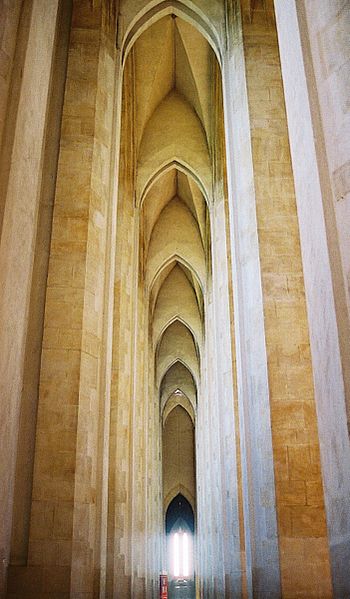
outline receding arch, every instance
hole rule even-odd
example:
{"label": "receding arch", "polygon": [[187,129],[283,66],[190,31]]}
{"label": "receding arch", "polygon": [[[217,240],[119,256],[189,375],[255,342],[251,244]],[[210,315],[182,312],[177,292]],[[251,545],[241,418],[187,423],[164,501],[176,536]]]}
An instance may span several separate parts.
{"label": "receding arch", "polygon": [[188,358],[183,357],[178,355],[171,357],[167,363],[165,360],[162,369],[158,368],[157,381],[156,387],[160,388],[159,381],[163,378],[166,371],[170,369],[172,365],[173,365],[177,362],[181,362],[188,369],[192,376],[197,386],[199,379],[199,366],[189,363]]}
{"label": "receding arch", "polygon": [[200,359],[200,348],[195,331],[193,329],[189,323],[183,318],[178,314],[165,323],[158,336],[155,344],[157,348],[163,336],[167,329],[175,323],[179,323],[189,330],[193,338],[197,353],[197,354]]}
{"label": "receding arch", "polygon": [[173,14],[189,23],[199,31],[205,38],[210,45],[221,68],[222,62],[221,46],[218,34],[214,28],[211,22],[201,10],[193,3],[187,0],[187,4],[180,0],[164,0],[160,2],[153,0],[146,5],[134,18],[127,29],[121,44],[122,64],[124,66],[128,55],[135,42],[142,33],[156,22],[165,16]]}
{"label": "receding arch", "polygon": [[193,174],[186,170],[178,168],[173,163],[167,168],[155,177],[139,205],[142,227],[140,231],[141,241],[147,250],[153,228],[165,206],[174,198],[177,197],[186,204],[191,213],[197,222],[202,239],[203,246],[206,247],[210,239],[210,220],[211,206],[208,205],[208,201]]}
{"label": "receding arch", "polygon": [[201,192],[209,208],[211,204],[209,191],[205,187],[202,181],[193,168],[183,160],[174,158],[174,159],[167,161],[152,173],[145,185],[139,197],[139,206],[141,207],[148,193],[152,187],[159,178],[170,170],[175,169],[182,172],[192,179]]}
{"label": "receding arch", "polygon": [[165,206],[153,228],[148,248],[146,267],[146,280],[150,288],[150,283],[154,278],[154,274],[158,272],[162,265],[175,255],[179,255],[188,264],[192,264],[194,268],[199,275],[200,280],[204,281],[206,277],[206,258],[198,223],[184,202],[175,197]]}
{"label": "receding arch", "polygon": [[[163,272],[167,277],[166,273],[169,268],[173,264],[179,263],[193,276],[197,283],[200,289],[202,296],[205,290],[205,281],[203,281],[196,270],[191,263],[190,263],[182,256],[177,253],[174,253],[167,258],[159,267],[154,274],[149,280],[148,285],[149,293],[154,297],[153,290],[157,281],[162,275]],[[159,286],[156,296],[157,296],[160,288]],[[153,305],[154,305],[156,297],[153,301]]]}
{"label": "receding arch", "polygon": [[192,373],[186,364],[180,360],[175,360],[168,368],[161,380],[159,394],[160,392],[160,403],[161,411],[163,410],[166,403],[169,398],[177,389],[181,389],[181,392],[185,394],[191,402],[196,412],[197,400],[197,385]]}
{"label": "receding arch", "polygon": [[161,384],[165,377],[168,371],[177,363],[179,363],[183,365],[185,369],[187,369],[190,374],[191,375],[195,385],[197,391],[198,385],[198,378],[187,361],[180,357],[176,357],[172,359],[172,361],[167,364],[167,366],[164,370],[164,372],[160,375],[162,376],[157,377],[157,383],[158,381],[157,388],[161,388]]}
{"label": "receding arch", "polygon": [[[188,276],[179,265],[175,265],[163,282],[158,293],[153,314],[153,322],[152,326],[154,343],[156,344],[166,328],[173,321],[178,318],[184,322],[192,332],[200,345],[202,340],[203,326],[200,309],[195,289]],[[179,294],[182,300],[179,303]]]}
{"label": "receding arch", "polygon": [[163,463],[164,485],[164,493],[163,497],[166,503],[172,495],[173,497],[176,493],[176,489],[183,487],[187,491],[186,495],[191,498],[191,502],[193,505],[196,492],[195,475],[195,428],[193,423],[189,414],[181,405],[177,405],[171,412],[162,428],[163,446]]}
{"label": "receding arch", "polygon": [[162,423],[164,427],[168,417],[171,413],[178,405],[182,407],[189,415],[191,419],[194,426],[195,426],[195,419],[196,415],[195,412],[195,408],[191,400],[187,396],[187,395],[180,390],[180,394],[176,394],[177,388],[168,398],[165,402],[163,407],[161,411],[162,417]]}
{"label": "receding arch", "polygon": [[196,112],[186,99],[179,94],[175,88],[159,103],[145,126],[139,149],[137,176],[137,195],[141,196],[146,185],[153,173],[158,171],[170,162],[177,161],[188,166],[192,164],[192,169],[197,175],[205,189],[210,189],[212,185],[212,172],[210,164],[210,159],[205,130]]}
{"label": "receding arch", "polygon": [[174,360],[181,359],[187,362],[190,367],[192,373],[196,374],[195,379],[198,381],[200,369],[200,354],[197,342],[192,332],[185,323],[176,318],[173,322],[168,325],[164,331],[157,345],[155,354],[156,358],[156,365],[157,379],[160,380]]}

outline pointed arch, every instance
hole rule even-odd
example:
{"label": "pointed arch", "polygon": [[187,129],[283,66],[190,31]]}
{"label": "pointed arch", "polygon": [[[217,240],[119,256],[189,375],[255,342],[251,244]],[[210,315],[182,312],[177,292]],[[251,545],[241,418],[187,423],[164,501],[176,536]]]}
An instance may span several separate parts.
{"label": "pointed arch", "polygon": [[[168,360],[175,356],[175,359],[182,357],[192,364],[191,372],[195,371],[198,379],[200,371],[200,361],[201,357],[198,343],[192,331],[186,323],[181,319],[177,317],[164,328],[163,334],[160,337],[156,346],[155,355],[157,372],[166,372],[169,368]],[[171,328],[175,329],[174,333],[170,340],[170,334]],[[158,379],[163,377],[163,375],[158,375]]]}
{"label": "pointed arch", "polygon": [[[167,534],[171,532],[173,525],[178,521],[179,517],[187,523],[191,532],[195,532],[195,503],[192,505],[184,495],[180,492],[171,499],[170,503],[165,503],[165,510],[166,530]],[[188,506],[184,505],[185,513],[178,514],[178,507],[180,502],[188,503]],[[170,491],[169,496],[172,491]]]}
{"label": "pointed arch", "polygon": [[172,488],[164,499],[164,503],[165,513],[166,513],[171,503],[178,495],[182,495],[186,499],[190,505],[194,514],[195,512],[194,508],[195,504],[195,500],[190,492],[183,484],[178,484]]}
{"label": "pointed arch", "polygon": [[166,162],[153,172],[146,183],[139,197],[139,206],[142,207],[148,193],[152,187],[164,174],[173,169],[182,172],[194,181],[194,182],[198,187],[202,194],[209,208],[211,204],[211,195],[204,185],[202,181],[193,168],[183,160],[175,158]]}
{"label": "pointed arch", "polygon": [[196,281],[201,291],[202,296],[205,290],[205,282],[199,275],[197,271],[192,264],[188,262],[185,258],[177,253],[173,253],[162,263],[149,280],[148,288],[151,295],[155,284],[158,278],[171,264],[175,264],[176,262],[180,264],[189,271]]}
{"label": "pointed arch", "polygon": [[178,359],[171,364],[162,377],[160,385],[160,396],[161,406],[163,406],[171,395],[177,388],[181,387],[181,391],[192,401],[190,396],[193,396],[193,404],[196,408],[197,402],[197,385],[192,373],[188,366],[180,359]]}
{"label": "pointed arch", "polygon": [[142,33],[160,19],[167,15],[173,14],[181,18],[189,23],[199,31],[205,38],[214,52],[220,66],[222,65],[222,55],[220,39],[218,33],[209,19],[192,1],[186,0],[186,5],[183,0],[164,0],[160,2],[157,0],[153,0],[146,5],[134,18],[127,29],[121,43],[122,65],[124,66],[128,55],[135,42]]}
{"label": "pointed arch", "polygon": [[184,318],[179,315],[176,315],[165,323],[158,335],[155,341],[155,345],[157,348],[163,336],[167,329],[173,324],[177,322],[181,324],[188,329],[192,336],[195,346],[197,354],[200,360],[200,347],[197,338],[197,336],[192,327]]}
{"label": "pointed arch", "polygon": [[192,377],[193,380],[197,391],[198,387],[198,378],[196,374],[191,367],[185,360],[180,357],[175,357],[170,363],[166,365],[166,368],[165,368],[163,373],[158,377],[158,389],[160,389],[165,377],[167,373],[177,362],[183,365],[188,371]]}
{"label": "pointed arch", "polygon": [[[158,105],[149,119],[144,129],[138,153],[137,186],[137,193],[138,197],[142,196],[144,190],[153,173],[159,171],[170,162],[176,161],[185,164],[189,170],[191,166],[204,188],[208,190],[212,187],[212,173],[209,150],[206,137],[206,133],[200,120],[194,109],[184,97],[174,88]],[[158,144],[161,138],[163,144]]]}
{"label": "pointed arch", "polygon": [[[164,280],[159,289],[153,313],[152,326],[154,343],[157,343],[166,328],[175,318],[179,318],[190,328],[198,342],[201,345],[203,334],[203,326],[200,308],[193,281],[190,281],[188,276],[179,265],[175,265]],[[179,296],[181,296],[181,300],[179,303]]]}
{"label": "pointed arch", "polygon": [[174,391],[165,401],[161,408],[161,414],[163,427],[165,426],[167,419],[170,415],[173,410],[178,406],[182,407],[186,411],[190,417],[194,427],[195,423],[196,416],[195,407],[192,402],[187,396],[186,394],[181,391],[181,395],[176,395]]}

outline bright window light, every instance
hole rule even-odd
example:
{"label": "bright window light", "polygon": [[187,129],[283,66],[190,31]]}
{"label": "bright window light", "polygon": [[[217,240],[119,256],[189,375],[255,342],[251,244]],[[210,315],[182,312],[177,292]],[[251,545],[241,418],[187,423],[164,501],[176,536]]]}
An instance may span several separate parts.
{"label": "bright window light", "polygon": [[179,541],[180,541],[178,533],[175,533],[174,538],[174,577],[179,577],[180,575],[180,545]]}
{"label": "bright window light", "polygon": [[189,576],[189,541],[188,536],[186,532],[184,532],[182,538],[182,542],[183,548],[182,546],[183,552],[183,576],[185,577]]}
{"label": "bright window light", "polygon": [[170,544],[171,551],[170,556],[171,570],[172,574],[175,578],[184,577],[190,577],[191,563],[190,546],[191,540],[190,536],[187,532],[183,532],[181,529],[172,536]]}

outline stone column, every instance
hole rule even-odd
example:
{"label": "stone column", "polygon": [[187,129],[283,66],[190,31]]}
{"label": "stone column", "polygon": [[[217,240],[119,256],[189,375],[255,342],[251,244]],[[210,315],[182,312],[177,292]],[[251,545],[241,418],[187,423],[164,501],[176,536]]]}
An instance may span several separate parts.
{"label": "stone column", "polygon": [[[297,204],[310,331],[310,339],[321,454],[334,593],[335,598],[350,597],[349,565],[350,561],[350,444],[346,413],[346,378],[344,370],[344,342],[349,347],[349,334],[344,336],[343,329],[348,319],[339,308],[343,295],[339,264],[338,234],[334,211],[334,201],[326,156],[325,138],[320,116],[320,109],[310,51],[306,18],[300,3],[277,0],[275,4],[281,61]],[[329,23],[327,36],[322,36],[323,41],[338,34],[342,16],[345,21],[345,4],[343,13]],[[332,63],[335,71],[337,63],[330,60],[335,43],[327,46],[327,64]],[[338,123],[350,116],[343,113],[337,117]],[[331,85],[328,78],[320,83],[326,86]],[[312,4],[309,8],[319,11],[321,7]],[[337,97],[337,110],[341,112]],[[321,101],[328,99],[326,93]],[[343,209],[338,203],[337,210]]]}
{"label": "stone column", "polygon": [[[73,10],[63,117],[47,287],[39,399],[28,565],[24,576],[16,569],[13,573],[10,590],[26,597],[35,588],[35,597],[68,596],[92,598],[99,585],[99,558],[96,554],[100,517],[96,508],[99,495],[101,448],[98,438],[100,419],[104,417],[105,394],[101,383],[104,349],[103,327],[106,272],[109,267],[106,248],[109,210],[112,190],[110,171],[113,163],[112,138],[114,109],[115,55],[115,33],[114,12],[107,1],[92,3],[87,0],[75,0]],[[18,587],[22,578],[23,589]]]}
{"label": "stone column", "polygon": [[0,251],[0,320],[1,324],[0,347],[0,395],[1,449],[0,501],[2,514],[0,526],[0,557],[1,561],[0,594],[4,595],[7,566],[9,558],[15,469],[19,418],[28,313],[30,298],[42,174],[41,169],[44,148],[52,65],[54,55],[58,8],[58,0],[34,0],[28,22],[28,36],[22,73],[11,153],[11,160],[4,200],[4,209]]}
{"label": "stone column", "polygon": [[232,276],[234,292],[235,334],[242,470],[243,503],[248,596],[280,599],[281,595],[278,540],[272,444],[269,388],[261,274],[251,134],[249,115],[245,61],[240,6],[237,1],[232,12],[228,10],[227,49],[223,58],[223,90],[231,250],[232,258]]}
{"label": "stone column", "polygon": [[2,228],[8,182],[14,138],[16,120],[21,88],[21,70],[24,64],[28,40],[29,26],[31,15],[31,2],[20,0],[3,0],[0,5],[0,233]]}
{"label": "stone column", "polygon": [[241,548],[239,526],[239,495],[237,473],[237,466],[235,420],[233,364],[231,338],[231,327],[227,325],[231,320],[229,296],[232,291],[230,284],[228,268],[228,246],[226,234],[227,228],[225,209],[225,201],[223,190],[218,189],[211,212],[212,250],[212,264],[214,315],[213,324],[215,346],[212,350],[216,356],[215,372],[213,376],[215,381],[215,397],[210,398],[211,403],[217,402],[217,410],[218,418],[215,424],[217,428],[220,462],[220,473],[221,517],[220,536],[222,543],[223,553],[224,595],[227,599],[241,595],[242,582],[241,577],[242,570],[241,563]]}
{"label": "stone column", "polygon": [[[44,151],[41,165],[42,173],[35,253],[31,285],[31,292],[27,327],[20,414],[17,448],[16,471],[13,512],[13,518],[10,565],[25,565],[27,560],[33,475],[37,411],[38,405],[39,385],[46,291],[50,245],[61,129],[61,124],[67,65],[72,5],[71,0],[60,0],[58,18],[57,38],[51,81],[51,91],[47,111],[47,119]],[[21,17],[21,35],[26,28]]]}
{"label": "stone column", "polygon": [[137,260],[135,256],[136,223],[133,197],[134,167],[133,154],[134,150],[132,131],[133,98],[131,93],[132,69],[129,61],[123,70],[123,92],[120,101],[121,118],[119,175],[117,180],[118,190],[118,211],[116,245],[116,261],[114,287],[115,291],[113,322],[113,352],[111,396],[110,458],[109,469],[108,538],[107,578],[106,597],[131,596],[132,580],[132,560],[131,549],[132,527],[132,454],[133,432],[133,396],[135,347],[134,343],[136,302],[135,287]]}
{"label": "stone column", "polygon": [[[301,597],[332,597],[329,566],[328,545],[320,464],[318,433],[312,375],[308,328],[293,179],[273,5],[268,2],[255,2],[253,9],[249,2],[242,2],[242,12],[244,65],[247,94],[251,154],[250,163],[253,168],[252,186],[256,213],[256,226],[254,234],[258,238],[262,299],[260,314],[264,324],[266,354],[265,367],[268,373],[267,402],[263,406],[260,392],[256,397],[257,418],[254,428],[254,435],[260,435],[265,425],[272,436],[272,453],[276,486],[276,502],[281,589],[282,596],[290,596],[296,593]],[[261,570],[253,571],[253,583],[258,597],[279,596],[280,591],[275,587],[274,594],[269,592],[269,584],[275,578],[263,562]],[[264,439],[260,437],[260,447],[257,464],[263,472],[266,462]],[[237,195],[234,208],[239,213],[244,210],[241,205],[246,199]],[[273,528],[267,519],[264,525],[268,537]],[[244,271],[246,263],[241,261],[238,270]],[[253,235],[253,230],[246,228],[246,235]],[[260,494],[260,501],[265,502],[265,496]],[[262,512],[256,515],[261,522]],[[277,553],[273,561],[278,564]],[[236,133],[233,125],[232,139]]]}

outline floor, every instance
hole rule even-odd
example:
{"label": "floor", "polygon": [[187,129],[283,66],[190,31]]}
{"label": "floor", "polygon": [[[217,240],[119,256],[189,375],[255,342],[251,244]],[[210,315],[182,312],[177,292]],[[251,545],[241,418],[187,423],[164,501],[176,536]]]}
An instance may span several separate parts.
{"label": "floor", "polygon": [[195,585],[193,580],[177,579],[170,582],[169,587],[169,599],[195,599]]}

